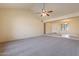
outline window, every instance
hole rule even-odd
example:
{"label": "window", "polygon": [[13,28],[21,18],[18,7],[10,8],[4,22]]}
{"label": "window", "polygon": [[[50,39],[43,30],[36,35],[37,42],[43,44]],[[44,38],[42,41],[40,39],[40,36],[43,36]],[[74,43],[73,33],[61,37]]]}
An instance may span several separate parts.
{"label": "window", "polygon": [[61,24],[61,31],[68,31],[69,27],[69,24],[67,23],[63,23],[65,24]]}

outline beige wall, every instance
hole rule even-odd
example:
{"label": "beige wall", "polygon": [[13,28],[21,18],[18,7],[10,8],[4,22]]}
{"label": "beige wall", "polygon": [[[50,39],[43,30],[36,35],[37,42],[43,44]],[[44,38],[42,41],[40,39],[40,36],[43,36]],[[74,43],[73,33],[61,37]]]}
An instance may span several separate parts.
{"label": "beige wall", "polygon": [[51,33],[52,31],[52,24],[53,23],[49,22],[47,23],[46,24],[46,33]]}
{"label": "beige wall", "polygon": [[[64,19],[65,20],[70,20],[65,22],[69,24],[69,30],[66,32],[64,33],[75,34],[79,34],[79,17],[72,17],[74,18]],[[48,25],[45,27],[49,28],[50,31],[48,31],[52,33],[53,32],[62,33],[61,30],[61,24],[65,23],[61,20],[57,20],[59,21],[55,21],[51,23],[50,22],[48,22],[52,25],[50,29]],[[51,29],[52,27],[52,31]]]}
{"label": "beige wall", "polygon": [[79,34],[79,17],[75,18],[70,19],[70,21],[68,23],[70,24],[70,28],[68,32],[74,34]]}
{"label": "beige wall", "polygon": [[60,33],[61,27],[61,23],[58,21],[54,21],[56,22],[52,22],[52,32],[55,32]]}
{"label": "beige wall", "polygon": [[43,25],[41,21],[39,20],[41,19],[39,19],[32,14],[30,10],[21,8],[0,8],[0,42],[4,41],[8,41],[18,39],[26,38],[31,37],[38,36],[43,34]]}

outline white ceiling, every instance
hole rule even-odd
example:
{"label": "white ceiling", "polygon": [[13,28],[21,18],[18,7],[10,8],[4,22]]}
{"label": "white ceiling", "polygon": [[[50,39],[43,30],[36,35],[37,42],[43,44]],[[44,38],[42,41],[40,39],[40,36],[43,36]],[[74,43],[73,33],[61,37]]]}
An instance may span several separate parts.
{"label": "white ceiling", "polygon": [[[54,11],[51,15],[50,17],[45,17],[45,19],[57,18],[58,17],[70,14],[79,12],[79,3],[46,3],[45,5],[47,6],[45,6],[47,10],[53,10]],[[36,17],[40,17],[41,16],[34,13],[39,12],[41,12],[42,7],[43,9],[43,4],[41,3],[32,3],[18,4],[13,4],[9,3],[11,4],[0,4],[0,7],[6,7],[4,6],[11,7],[16,7],[30,9],[32,12],[32,14],[33,12]]]}
{"label": "white ceiling", "polygon": [[[76,3],[46,3],[48,4],[44,4],[46,5],[46,9],[49,10],[53,10],[54,11],[51,15],[50,17],[46,17],[46,19],[56,18],[62,16],[73,13],[75,13],[79,12],[79,4],[78,3],[74,4]],[[34,12],[41,12],[41,9],[43,4],[33,4],[35,5],[31,8],[33,11]]]}

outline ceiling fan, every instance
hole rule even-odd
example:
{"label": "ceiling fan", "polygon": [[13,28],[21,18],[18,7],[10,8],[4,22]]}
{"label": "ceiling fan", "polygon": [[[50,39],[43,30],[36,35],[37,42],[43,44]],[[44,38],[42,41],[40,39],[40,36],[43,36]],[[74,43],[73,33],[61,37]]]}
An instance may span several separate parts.
{"label": "ceiling fan", "polygon": [[49,11],[45,9],[45,3],[43,3],[43,8],[42,8],[40,13],[37,14],[41,14],[42,17],[46,16],[50,16],[50,12],[51,13],[54,11],[50,10]]}

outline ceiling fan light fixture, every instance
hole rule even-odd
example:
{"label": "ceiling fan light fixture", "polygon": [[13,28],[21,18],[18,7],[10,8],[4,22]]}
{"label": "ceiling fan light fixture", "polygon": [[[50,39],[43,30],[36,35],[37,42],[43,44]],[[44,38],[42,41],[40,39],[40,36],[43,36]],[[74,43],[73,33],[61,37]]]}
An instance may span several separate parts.
{"label": "ceiling fan light fixture", "polygon": [[45,7],[45,3],[43,3],[43,8],[42,8],[40,13],[39,13],[41,17],[50,16],[50,14],[54,11],[50,10],[47,10]]}
{"label": "ceiling fan light fixture", "polygon": [[47,14],[46,13],[42,13],[42,16],[46,16]]}

